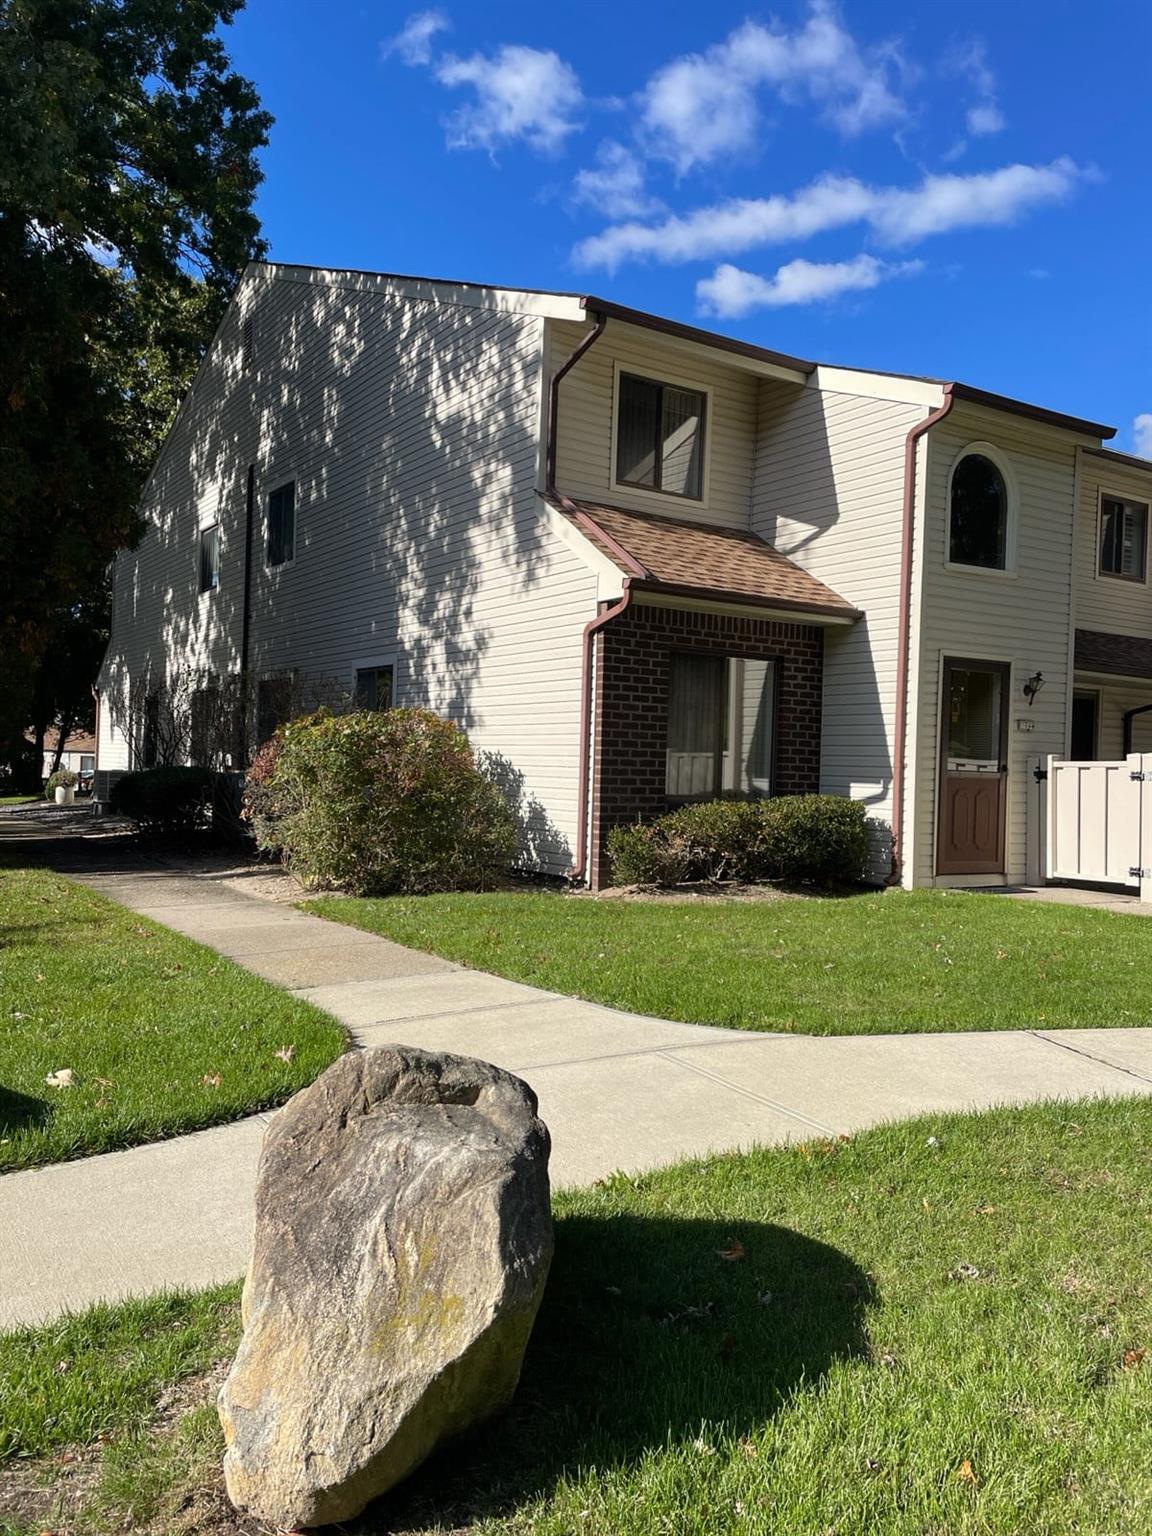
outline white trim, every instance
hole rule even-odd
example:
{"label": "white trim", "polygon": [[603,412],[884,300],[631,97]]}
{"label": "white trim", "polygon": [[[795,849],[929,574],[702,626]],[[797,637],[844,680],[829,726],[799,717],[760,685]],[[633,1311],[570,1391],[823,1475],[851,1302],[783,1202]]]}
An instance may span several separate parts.
{"label": "white trim", "polygon": [[[1017,542],[1019,519],[1019,495],[1017,479],[1009,458],[1002,449],[988,442],[977,440],[965,444],[955,455],[946,476],[945,513],[944,567],[950,571],[970,575],[1014,578],[1017,574]],[[1007,500],[1005,538],[1005,563],[1003,567],[989,567],[952,561],[950,557],[953,478],[957,468],[965,458],[977,455],[990,459],[1003,477]]]}
{"label": "white trim", "polygon": [[[274,576],[296,564],[298,544],[300,497],[299,493],[300,479],[294,470],[289,477],[274,480],[269,476],[265,476],[264,483],[267,487],[262,493],[263,510],[261,520],[262,563],[265,574]],[[273,565],[268,559],[270,526],[270,499],[272,494],[289,486],[293,487],[293,527],[292,556]]]}
{"label": "white trim", "polygon": [[[616,357],[613,362],[612,407],[609,470],[609,489],[614,493],[636,494],[652,501],[657,509],[709,509],[711,454],[711,441],[713,430],[713,391],[711,387],[684,377],[662,373],[656,376],[641,365],[629,364]],[[622,372],[661,385],[699,393],[705,400],[701,462],[701,496],[697,497],[676,494],[617,479],[618,417],[620,402],[620,377]]]}
{"label": "white trim", "polygon": [[1006,887],[1010,883],[1006,873],[965,875],[959,874],[934,876],[933,884],[935,888],[959,890]]}
{"label": "white trim", "polygon": [[581,322],[587,318],[582,298],[576,295],[501,288],[449,280],[344,269],[314,268],[275,263],[251,263],[245,274],[253,270],[266,273],[271,280],[338,289],[376,292],[412,301],[546,317]]}
{"label": "white trim", "polygon": [[1006,770],[1004,774],[1004,835],[1003,856],[1005,868],[1001,876],[994,878],[987,876],[941,876],[937,869],[939,854],[939,822],[942,809],[941,783],[943,763],[943,714],[946,703],[943,686],[946,664],[949,659],[1007,667],[1008,709],[1002,708],[1001,719],[1006,714],[1012,719],[1012,703],[1018,660],[1007,656],[962,654],[956,647],[940,648],[937,654],[937,704],[934,724],[933,781],[933,808],[931,854],[932,883],[939,884],[954,880],[971,880],[988,885],[1006,882],[1009,859],[1010,801],[1010,786],[1013,780],[1011,760],[1011,726],[1007,731],[1001,743]]}
{"label": "white trim", "polygon": [[934,410],[943,404],[944,390],[940,383],[903,376],[878,374],[836,365],[820,364],[806,380],[806,386],[828,392],[857,395],[875,399],[928,407]]}
{"label": "white trim", "polygon": [[399,652],[397,648],[365,658],[357,659],[350,664],[350,691],[355,699],[357,683],[357,674],[362,671],[380,670],[391,667],[393,675],[393,703],[395,704],[399,691]]}
{"label": "white trim", "polygon": [[590,537],[541,497],[538,504],[539,515],[552,534],[583,562],[598,581],[599,598],[621,594],[624,574],[612,560],[593,544]]}

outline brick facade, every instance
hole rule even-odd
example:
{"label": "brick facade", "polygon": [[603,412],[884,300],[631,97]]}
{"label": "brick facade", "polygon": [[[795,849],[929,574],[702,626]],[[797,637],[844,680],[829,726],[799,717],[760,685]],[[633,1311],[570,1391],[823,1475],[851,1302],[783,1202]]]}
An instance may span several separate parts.
{"label": "brick facade", "polygon": [[667,810],[666,767],[669,658],[673,651],[719,651],[728,656],[776,660],[775,792],[783,794],[819,791],[823,648],[823,630],[820,626],[643,606],[633,607],[598,632],[596,647],[591,885],[596,889],[607,882],[606,838],[612,825],[658,815]]}

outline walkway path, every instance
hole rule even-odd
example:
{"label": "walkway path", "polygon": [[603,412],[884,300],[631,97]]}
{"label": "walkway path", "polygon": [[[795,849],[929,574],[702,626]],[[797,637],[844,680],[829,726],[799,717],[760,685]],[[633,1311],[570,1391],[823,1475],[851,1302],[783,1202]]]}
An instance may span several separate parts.
{"label": "walkway path", "polygon": [[[618,1168],[641,1171],[674,1159],[744,1146],[833,1136],[901,1116],[1061,1097],[1152,1094],[1152,1029],[833,1037],[752,1034],[636,1016],[478,973],[243,892],[237,882],[187,875],[119,853],[112,840],[58,837],[1,820],[0,837],[35,841],[37,855],[132,909],[215,949],[340,1018],[358,1045],[398,1042],[477,1055],[524,1075],[535,1089],[553,1138],[555,1184],[587,1183]],[[0,1328],[35,1321],[93,1302],[175,1285],[202,1285],[239,1275],[246,1265],[256,1162],[266,1116],[174,1140],[0,1178]]]}

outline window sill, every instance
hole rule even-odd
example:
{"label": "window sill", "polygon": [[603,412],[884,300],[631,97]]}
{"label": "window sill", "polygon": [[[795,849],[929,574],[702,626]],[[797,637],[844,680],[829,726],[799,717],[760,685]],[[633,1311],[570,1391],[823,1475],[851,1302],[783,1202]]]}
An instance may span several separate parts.
{"label": "window sill", "polygon": [[710,509],[706,496],[698,498],[672,493],[627,482],[619,482],[612,478],[609,483],[609,494],[617,497],[621,494],[635,494],[666,508],[683,508],[691,511],[706,512]]}
{"label": "window sill", "polygon": [[1019,574],[1018,568],[1014,567],[998,568],[973,565],[945,560],[943,564],[944,569],[950,572],[969,576],[982,577],[991,577],[999,579],[1017,579]]}

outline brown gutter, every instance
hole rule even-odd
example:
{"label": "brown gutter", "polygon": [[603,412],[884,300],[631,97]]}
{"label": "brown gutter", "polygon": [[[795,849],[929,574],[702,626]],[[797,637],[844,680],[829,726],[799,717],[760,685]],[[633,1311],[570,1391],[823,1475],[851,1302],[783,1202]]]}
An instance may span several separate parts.
{"label": "brown gutter", "polygon": [[577,881],[584,878],[587,861],[587,828],[590,804],[589,785],[592,701],[591,693],[593,650],[597,632],[624,613],[629,607],[633,598],[632,578],[625,577],[621,598],[585,625],[583,633],[583,647],[579,759],[580,775],[578,795],[577,847],[573,865],[569,873],[570,880]]}
{"label": "brown gutter", "polygon": [[564,503],[565,509],[574,513],[577,509],[556,487],[559,386],[568,373],[602,336],[607,323],[607,314],[596,314],[596,322],[593,330],[586,335],[550,379],[546,444],[545,496],[555,496]]}
{"label": "brown gutter", "polygon": [[[820,604],[800,599],[712,587],[704,587],[661,581],[646,574],[631,584],[635,591],[660,596],[667,596],[671,601],[686,598],[740,605],[753,609],[757,608],[795,612],[799,622],[807,615],[814,620],[832,618],[853,622],[861,617],[862,611],[847,604]],[[603,530],[596,524],[597,531],[603,535]]]}
{"label": "brown gutter", "polygon": [[814,362],[777,352],[743,341],[589,295],[580,300],[588,311],[654,332],[703,345],[715,350],[780,367],[809,376],[817,366]]}
{"label": "brown gutter", "polygon": [[945,392],[954,398],[1035,420],[1063,429],[1103,439],[1110,439],[1116,435],[1116,428],[1111,425],[1093,422],[957,382],[945,386]]}
{"label": "brown gutter", "polygon": [[949,414],[954,403],[953,385],[947,383],[943,388],[944,398],[943,405],[918,423],[906,434],[899,590],[896,709],[893,738],[892,786],[892,867],[889,884],[899,882],[902,868],[904,819],[903,810],[908,697],[914,524],[915,520],[915,481],[917,446],[920,437]]}

